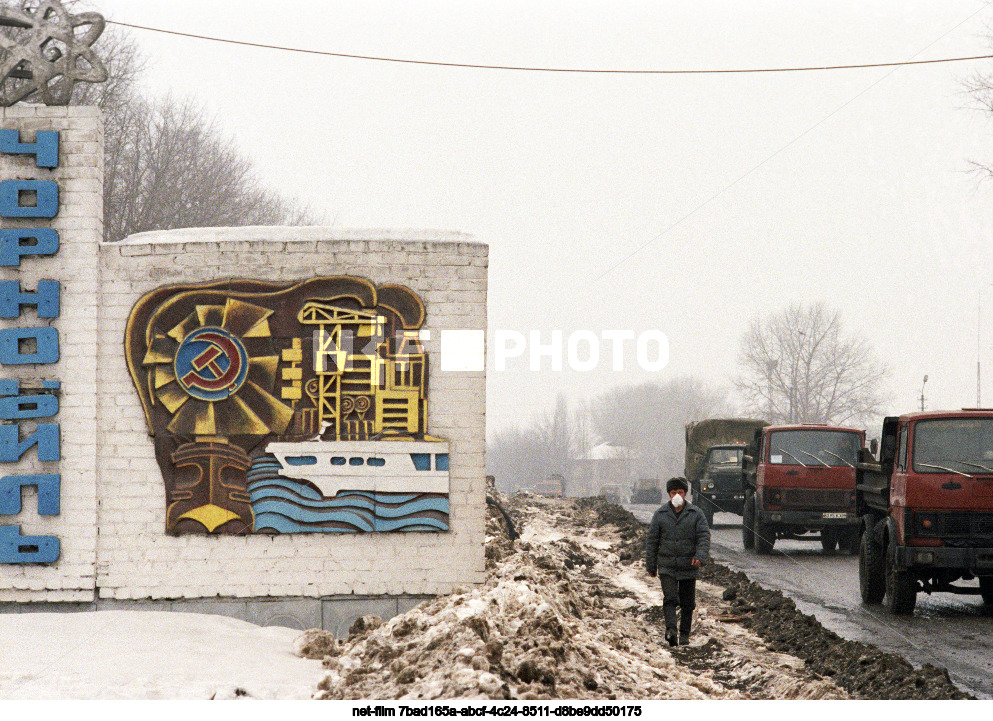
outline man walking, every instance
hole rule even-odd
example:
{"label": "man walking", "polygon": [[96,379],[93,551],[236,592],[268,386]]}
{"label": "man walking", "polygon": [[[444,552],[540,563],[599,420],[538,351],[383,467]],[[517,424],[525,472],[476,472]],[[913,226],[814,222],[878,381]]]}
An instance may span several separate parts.
{"label": "man walking", "polygon": [[650,577],[659,576],[663,593],[663,608],[666,628],[665,637],[670,646],[677,646],[677,607],[680,611],[678,645],[688,645],[695,605],[695,582],[701,566],[709,559],[710,531],[703,511],[684,500],[689,487],[685,478],[674,477],[665,486],[671,500],[655,511],[649,528],[646,545],[646,567]]}

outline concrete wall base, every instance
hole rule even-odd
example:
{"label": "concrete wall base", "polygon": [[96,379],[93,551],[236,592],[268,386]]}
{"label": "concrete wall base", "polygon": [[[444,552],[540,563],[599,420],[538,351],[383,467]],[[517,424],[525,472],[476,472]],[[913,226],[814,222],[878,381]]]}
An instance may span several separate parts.
{"label": "concrete wall base", "polygon": [[0,602],[0,613],[76,612],[118,610],[145,611],[166,611],[220,615],[236,618],[261,626],[282,626],[301,630],[320,628],[334,633],[337,638],[347,639],[349,627],[362,615],[377,615],[386,620],[410,610],[434,596],[366,596],[342,595],[317,598],[295,597],[279,597],[137,600],[101,599],[90,603]]}

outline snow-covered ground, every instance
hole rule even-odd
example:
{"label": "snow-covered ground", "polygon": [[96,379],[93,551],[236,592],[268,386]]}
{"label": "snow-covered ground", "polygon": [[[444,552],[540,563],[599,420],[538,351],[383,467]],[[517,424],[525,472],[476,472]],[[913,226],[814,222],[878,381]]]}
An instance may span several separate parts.
{"label": "snow-covered ground", "polygon": [[99,612],[0,614],[0,699],[177,699],[200,700],[248,697],[259,699],[310,699],[324,673],[320,661],[301,658],[293,653],[293,641],[301,632],[283,627],[262,627],[227,617],[171,612],[103,611]]}
{"label": "snow-covered ground", "polygon": [[[752,593],[750,583],[733,585],[749,602],[727,598],[719,574],[698,584],[698,604],[691,645],[671,649],[660,640],[661,597],[658,582],[646,576],[641,561],[644,529],[619,507],[599,502],[515,498],[508,503],[523,537],[511,543],[494,513],[488,521],[487,582],[432,600],[385,623],[368,616],[343,643],[322,632],[258,626],[226,617],[168,612],[108,611],[103,612],[0,614],[0,711],[8,719],[76,715],[81,707],[64,703],[78,700],[343,699],[302,712],[332,719],[347,718],[377,702],[423,707],[432,703],[489,705],[512,699],[548,704],[598,704],[606,700],[645,702],[645,718],[675,711],[708,718],[755,718],[783,713],[760,702],[730,706],[726,702],[748,699],[843,699],[851,696],[834,682],[851,671],[813,672],[813,666],[758,636],[754,628],[762,618],[810,629],[802,614],[773,614],[787,603],[770,590]],[[128,714],[143,719],[216,716],[206,705],[146,704]],[[889,667],[878,652],[859,648],[852,658],[875,679]],[[837,716],[837,705],[802,706],[807,721]],[[272,704],[240,705],[238,717],[272,718]],[[989,705],[956,706],[955,718],[988,717]],[[691,699],[726,703],[674,707],[671,701]],[[29,700],[55,699],[54,712]],[[936,679],[919,673],[923,686]],[[906,677],[892,680],[902,689]]]}

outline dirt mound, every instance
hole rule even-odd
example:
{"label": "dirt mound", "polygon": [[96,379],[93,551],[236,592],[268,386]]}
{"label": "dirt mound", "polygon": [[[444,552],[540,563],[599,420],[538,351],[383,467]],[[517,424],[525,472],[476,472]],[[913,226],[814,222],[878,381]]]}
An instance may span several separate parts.
{"label": "dirt mound", "polygon": [[[792,600],[716,563],[706,567],[698,586],[698,606],[691,645],[671,648],[662,643],[662,600],[658,582],[646,576],[642,559],[646,527],[624,509],[601,499],[547,499],[526,495],[504,498],[491,489],[493,499],[487,524],[487,580],[483,585],[436,598],[382,624],[378,618],[366,617],[352,628],[348,642],[333,641],[325,632],[311,630],[299,639],[297,652],[323,658],[328,672],[314,698],[330,699],[692,699],[967,699],[950,681],[946,671],[928,666],[917,670],[901,658],[861,643],[846,641],[798,610]],[[521,537],[511,542],[510,525]]]}
{"label": "dirt mound", "polygon": [[[489,571],[486,583],[429,601],[379,627],[369,622],[344,644],[327,644],[326,674],[316,698],[337,699],[389,698],[418,699],[486,698],[495,699],[604,699],[843,698],[847,695],[831,682],[810,675],[799,660],[768,650],[752,632],[707,618],[706,603],[716,602],[714,592],[703,605],[694,645],[672,649],[661,645],[657,618],[661,610],[661,597],[656,580],[647,578],[639,561],[623,562],[617,550],[637,546],[638,523],[621,509],[602,502],[517,497],[499,500],[522,537],[511,545],[503,532],[506,520],[491,519],[487,549]],[[309,648],[321,647],[311,639]]]}
{"label": "dirt mound", "polygon": [[810,671],[821,676],[830,678],[855,698],[866,699],[958,699],[975,698],[958,689],[950,679],[947,671],[927,664],[918,670],[901,657],[881,651],[873,646],[844,639],[824,627],[812,616],[799,612],[793,601],[778,591],[764,588],[750,581],[745,574],[732,571],[720,564],[712,564],[704,569],[702,579],[734,591],[734,599],[729,602],[728,614],[740,617],[742,625],[751,629],[768,642],[770,649],[791,654],[803,659]]}
{"label": "dirt mound", "polygon": [[598,497],[575,499],[577,511],[577,522],[586,523],[601,528],[608,525],[614,526],[617,530],[619,538],[618,554],[622,562],[638,561],[644,554],[644,526],[634,515],[621,506]]}

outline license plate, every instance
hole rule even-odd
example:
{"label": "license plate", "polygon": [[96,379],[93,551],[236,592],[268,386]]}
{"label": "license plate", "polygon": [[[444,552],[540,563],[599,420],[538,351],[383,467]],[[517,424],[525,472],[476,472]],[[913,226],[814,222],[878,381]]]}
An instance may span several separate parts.
{"label": "license plate", "polygon": [[739,500],[744,498],[744,496],[742,495],[736,495],[735,494],[734,499]]}
{"label": "license plate", "polygon": [[847,514],[843,512],[827,512],[822,514],[823,519],[843,519],[847,518]]}

